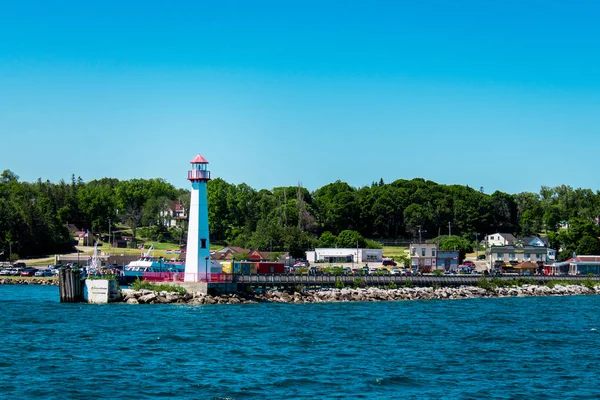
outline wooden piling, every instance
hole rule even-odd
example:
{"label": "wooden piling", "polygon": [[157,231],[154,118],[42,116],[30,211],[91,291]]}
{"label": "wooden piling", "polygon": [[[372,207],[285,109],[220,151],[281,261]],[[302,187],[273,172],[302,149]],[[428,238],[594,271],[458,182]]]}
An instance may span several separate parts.
{"label": "wooden piling", "polygon": [[84,301],[83,294],[83,282],[81,278],[79,270],[65,269],[61,269],[59,273],[59,284],[60,302],[69,302],[71,303]]}

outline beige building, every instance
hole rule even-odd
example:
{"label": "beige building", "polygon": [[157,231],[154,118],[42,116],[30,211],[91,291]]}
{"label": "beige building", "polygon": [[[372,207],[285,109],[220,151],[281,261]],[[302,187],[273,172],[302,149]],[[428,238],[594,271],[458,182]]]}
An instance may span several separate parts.
{"label": "beige building", "polygon": [[410,243],[410,249],[411,267],[420,269],[423,272],[429,272],[432,270],[437,268],[437,243]]}

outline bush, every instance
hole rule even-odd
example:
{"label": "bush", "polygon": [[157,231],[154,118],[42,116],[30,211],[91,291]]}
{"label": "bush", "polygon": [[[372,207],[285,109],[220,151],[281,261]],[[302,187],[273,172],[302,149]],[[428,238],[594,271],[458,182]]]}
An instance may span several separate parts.
{"label": "bush", "polygon": [[387,285],[387,289],[391,290],[396,289],[397,289],[397,287],[396,283],[392,281],[393,282],[391,282]]}
{"label": "bush", "polygon": [[477,285],[478,287],[487,291],[492,291],[494,290],[496,286],[492,279],[492,282],[486,278],[484,277],[483,277],[478,280]]}
{"label": "bush", "polygon": [[134,290],[138,291],[143,289],[158,292],[164,291],[168,292],[177,293],[181,295],[186,294],[186,290],[182,287],[168,284],[157,284],[146,281],[143,281],[138,278],[132,285]]}
{"label": "bush", "polygon": [[440,269],[437,269],[433,271],[433,275],[436,276],[442,276],[444,275],[444,271]]}
{"label": "bush", "polygon": [[297,285],[296,285],[291,289],[291,293],[301,293],[305,291],[305,286],[300,284]]}
{"label": "bush", "polygon": [[337,289],[343,289],[345,287],[343,283],[340,278],[336,278],[335,287]]}
{"label": "bush", "polygon": [[363,279],[359,278],[355,278],[353,284],[353,288],[357,289],[358,288],[364,288],[366,285]]}

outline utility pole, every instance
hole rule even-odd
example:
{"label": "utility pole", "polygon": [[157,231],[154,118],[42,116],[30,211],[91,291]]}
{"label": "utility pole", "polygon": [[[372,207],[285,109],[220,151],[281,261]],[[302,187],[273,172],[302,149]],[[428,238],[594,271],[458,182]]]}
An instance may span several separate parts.
{"label": "utility pole", "polygon": [[451,236],[451,222],[448,223],[449,229],[449,236]]}
{"label": "utility pole", "polygon": [[113,247],[112,246],[111,239],[111,219],[109,216],[108,220],[109,228],[109,233],[108,237],[109,243],[109,248]]}
{"label": "utility pole", "polygon": [[476,252],[476,259],[478,259],[478,233],[475,233],[475,238],[476,238],[475,242]]}

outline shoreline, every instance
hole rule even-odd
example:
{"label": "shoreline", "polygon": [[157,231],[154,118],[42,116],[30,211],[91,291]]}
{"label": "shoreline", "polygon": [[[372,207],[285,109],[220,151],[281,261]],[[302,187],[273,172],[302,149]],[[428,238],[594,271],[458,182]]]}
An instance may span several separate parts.
{"label": "shoreline", "polygon": [[0,285],[37,285],[54,286],[58,286],[59,284],[58,278],[48,278],[26,277],[4,277],[0,279]]}
{"label": "shoreline", "polygon": [[524,285],[489,289],[472,286],[434,288],[430,287],[423,287],[388,289],[373,288],[343,289],[333,289],[317,291],[305,291],[292,293],[281,291],[272,291],[264,293],[231,294],[213,295],[201,293],[189,293],[181,294],[164,291],[160,292],[144,289],[137,291],[130,289],[123,290],[122,302],[129,304],[190,304],[194,305],[217,304],[243,304],[276,303],[301,304],[312,303],[353,302],[430,300],[453,300],[473,298],[537,297],[555,296],[590,295],[600,294],[600,284],[592,288],[582,285],[557,285],[553,287],[534,285]]}
{"label": "shoreline", "polygon": [[[143,289],[139,290],[129,289],[121,289],[121,300],[117,303],[136,304],[188,304],[192,305],[229,304],[285,303],[292,304],[350,302],[397,301],[426,300],[454,300],[474,298],[538,297],[553,296],[594,295],[600,294],[600,285],[566,284],[557,283],[551,287],[546,285],[526,284],[518,286],[481,287],[477,286],[443,287],[416,287],[382,288],[373,287],[363,288],[333,288],[324,290],[282,291],[269,291],[262,293],[207,294],[199,292],[189,293],[181,293]],[[14,278],[0,278],[0,285],[33,285],[58,286],[58,279],[14,277]]]}

